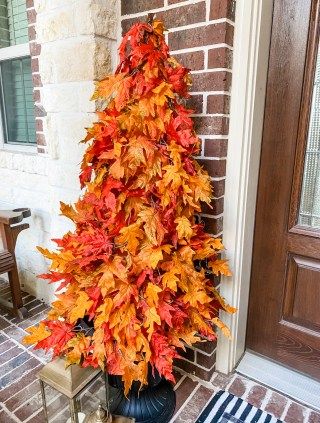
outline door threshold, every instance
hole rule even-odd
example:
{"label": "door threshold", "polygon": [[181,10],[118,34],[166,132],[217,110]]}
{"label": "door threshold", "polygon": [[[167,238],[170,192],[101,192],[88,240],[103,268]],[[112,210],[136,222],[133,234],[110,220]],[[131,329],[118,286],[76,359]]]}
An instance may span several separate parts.
{"label": "door threshold", "polygon": [[320,410],[320,398],[319,394],[320,390],[320,383],[313,379],[289,369],[262,356],[246,351],[243,357],[236,368],[236,372],[256,381],[273,389],[282,393],[287,396],[308,406],[317,410]]}

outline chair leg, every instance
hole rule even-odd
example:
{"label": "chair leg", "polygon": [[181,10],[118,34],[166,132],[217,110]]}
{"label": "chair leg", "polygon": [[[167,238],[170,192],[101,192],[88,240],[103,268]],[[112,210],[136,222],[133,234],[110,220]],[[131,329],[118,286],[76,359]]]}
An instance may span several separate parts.
{"label": "chair leg", "polygon": [[18,273],[16,268],[13,268],[12,270],[8,272],[9,280],[11,291],[14,312],[21,318],[26,316],[25,315],[27,314],[27,310],[24,308],[19,279]]}

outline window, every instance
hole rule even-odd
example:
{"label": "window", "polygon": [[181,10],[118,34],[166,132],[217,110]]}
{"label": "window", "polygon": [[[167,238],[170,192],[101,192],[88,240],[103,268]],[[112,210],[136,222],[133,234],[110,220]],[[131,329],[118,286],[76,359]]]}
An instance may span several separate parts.
{"label": "window", "polygon": [[313,95],[308,137],[307,148],[305,158],[303,183],[299,216],[299,224],[301,225],[308,226],[314,229],[320,229],[320,49],[319,47],[313,91]]}
{"label": "window", "polygon": [[31,62],[29,47],[27,14],[25,0],[0,0],[0,99],[2,132],[1,130],[2,143],[5,148],[14,148],[14,146],[34,146],[36,142],[35,135],[35,124]]}

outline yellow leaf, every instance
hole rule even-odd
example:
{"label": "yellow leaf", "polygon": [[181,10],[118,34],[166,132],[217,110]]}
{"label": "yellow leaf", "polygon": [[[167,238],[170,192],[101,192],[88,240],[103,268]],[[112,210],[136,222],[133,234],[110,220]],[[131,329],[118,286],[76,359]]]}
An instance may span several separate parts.
{"label": "yellow leaf", "polygon": [[189,239],[192,237],[193,233],[193,232],[190,221],[184,216],[183,217],[179,217],[175,219],[175,223],[177,223],[177,229],[176,227],[179,239],[180,238],[184,238]]}
{"label": "yellow leaf", "polygon": [[150,242],[154,245],[161,245],[166,231],[162,223],[159,215],[154,208],[150,207],[148,208],[146,207],[138,213],[139,223],[140,221],[143,225],[144,230]]}
{"label": "yellow leaf", "polygon": [[151,307],[147,309],[145,313],[145,320],[143,325],[146,329],[147,327],[148,336],[149,341],[154,331],[154,324],[156,324],[161,325],[161,321],[160,316],[159,316],[155,307]]}
{"label": "yellow leaf", "polygon": [[116,159],[114,163],[110,166],[109,171],[110,175],[112,175],[115,179],[119,180],[120,179],[124,176],[124,168],[121,163],[120,159]]}
{"label": "yellow leaf", "polygon": [[212,319],[212,323],[214,324],[222,331],[223,335],[230,339],[231,339],[231,334],[229,328],[217,317]]}
{"label": "yellow leaf", "polygon": [[210,303],[211,299],[204,290],[196,290],[192,289],[187,293],[185,294],[183,298],[184,302],[188,303],[193,307],[198,307],[198,303],[203,304]]}
{"label": "yellow leaf", "polygon": [[135,223],[121,229],[120,232],[121,235],[117,237],[117,243],[126,245],[126,247],[131,254],[135,254],[138,246],[139,246],[140,242],[140,240],[144,238],[144,232],[140,229],[140,225],[137,223]]}
{"label": "yellow leaf", "polygon": [[107,293],[114,288],[115,284],[115,282],[113,274],[110,270],[106,269],[104,269],[101,277],[98,282],[98,285],[101,289],[101,294],[105,297]]}
{"label": "yellow leaf", "polygon": [[172,247],[173,246],[167,245],[163,245],[165,246],[155,247],[150,246],[143,248],[139,254],[139,258],[141,259],[145,266],[155,269],[160,261],[163,259],[163,251],[169,254]]}
{"label": "yellow leaf", "polygon": [[89,299],[89,296],[84,291],[80,291],[76,300],[75,305],[71,311],[69,317],[70,323],[75,323],[79,318],[83,318],[84,317],[86,312],[89,310],[93,303],[93,301]]}
{"label": "yellow leaf", "polygon": [[42,321],[38,326],[31,327],[26,329],[26,330],[29,334],[30,335],[26,335],[23,339],[23,343],[26,344],[34,344],[39,342],[45,339],[51,335],[51,332],[47,330],[45,325]]}
{"label": "yellow leaf", "polygon": [[75,209],[70,205],[68,205],[62,202],[60,202],[60,208],[61,214],[73,221],[76,221],[78,216],[78,215]]}
{"label": "yellow leaf", "polygon": [[108,97],[113,96],[119,87],[119,85],[124,78],[124,74],[119,73],[119,74],[107,76],[104,80],[97,82],[96,85],[95,91],[91,99],[94,100],[101,98],[107,99]]}
{"label": "yellow leaf", "polygon": [[179,279],[176,275],[176,273],[178,273],[177,269],[173,268],[167,272],[163,274],[162,279],[162,281],[164,288],[168,288],[176,292],[177,290],[177,283],[179,283]]}
{"label": "yellow leaf", "polygon": [[105,298],[103,304],[102,304],[97,308],[96,312],[96,316],[94,324],[95,328],[96,328],[100,327],[103,323],[108,322],[111,311],[113,307],[113,302],[111,298]]}
{"label": "yellow leaf", "polygon": [[83,355],[87,350],[90,344],[91,337],[87,337],[82,333],[78,333],[76,337],[71,338],[68,342],[66,346],[66,348],[68,351],[66,355],[66,367],[72,364],[80,364]]}
{"label": "yellow leaf", "polygon": [[232,274],[229,268],[227,260],[219,259],[217,259],[213,261],[209,261],[208,266],[211,267],[212,271],[215,275],[219,275],[220,274],[227,276],[231,276]]}
{"label": "yellow leaf", "polygon": [[146,299],[147,303],[150,307],[155,306],[157,306],[159,301],[158,294],[163,291],[162,290],[160,287],[150,282],[149,282],[146,289]]}

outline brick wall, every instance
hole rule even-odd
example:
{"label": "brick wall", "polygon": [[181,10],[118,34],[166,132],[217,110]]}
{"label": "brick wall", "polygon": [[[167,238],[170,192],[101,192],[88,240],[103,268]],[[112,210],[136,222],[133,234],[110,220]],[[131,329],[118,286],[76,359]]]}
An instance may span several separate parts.
{"label": "brick wall", "polygon": [[41,50],[41,46],[36,40],[36,22],[37,14],[35,9],[33,0],[26,0],[27,13],[28,23],[28,30],[30,45],[31,65],[33,85],[34,87],[33,93],[33,97],[35,104],[35,113],[36,131],[36,135],[37,149],[38,153],[46,153],[46,143],[44,134],[43,129],[43,118],[47,115],[41,103],[40,88],[42,85],[41,76],[39,72],[39,57]]}
{"label": "brick wall", "polygon": [[[201,155],[197,159],[207,170],[211,177],[215,197],[212,203],[212,208],[204,208],[202,218],[206,225],[206,230],[216,236],[222,236],[223,226],[223,202],[225,179],[228,133],[232,58],[233,28],[235,4],[234,0],[121,0],[121,13],[122,29],[124,33],[135,22],[146,19],[147,12],[154,12],[157,18],[163,19],[168,32],[166,36],[172,54],[184,65],[191,69],[193,84],[191,88],[191,96],[188,106],[195,111],[194,118],[196,131],[202,141]],[[215,343],[202,343],[191,349],[187,349],[183,360],[176,365],[204,380],[210,380],[215,368]]]}

